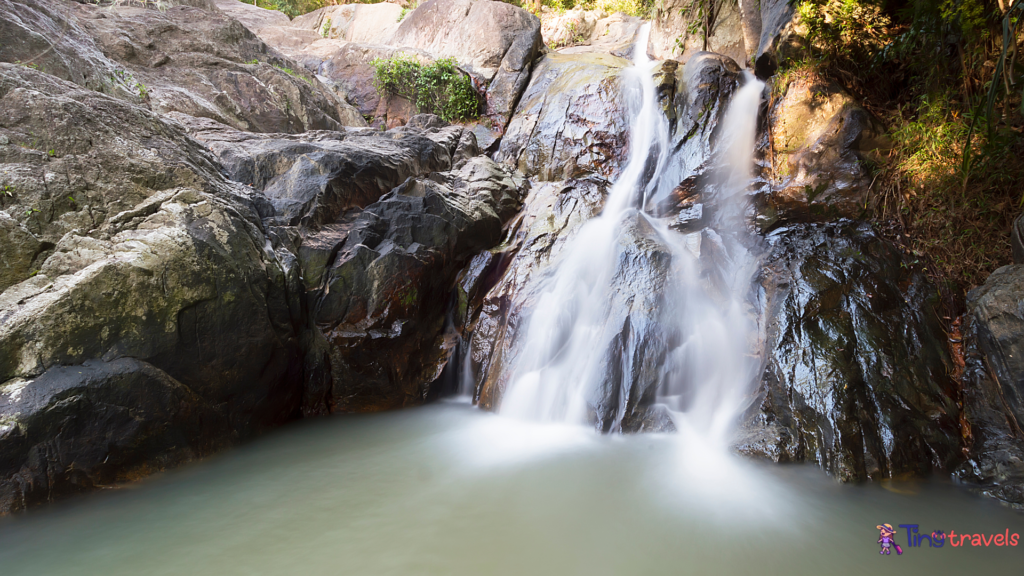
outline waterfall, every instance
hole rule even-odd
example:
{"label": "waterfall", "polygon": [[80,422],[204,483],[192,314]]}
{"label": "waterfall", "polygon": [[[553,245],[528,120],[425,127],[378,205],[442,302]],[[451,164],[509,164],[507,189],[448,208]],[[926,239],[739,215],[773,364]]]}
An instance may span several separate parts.
{"label": "waterfall", "polygon": [[[548,270],[534,278],[537,296],[519,341],[521,351],[508,368],[508,384],[498,409],[501,414],[525,419],[574,423],[597,422],[600,429],[614,431],[621,427],[629,399],[643,388],[657,389],[658,400],[670,410],[677,428],[692,428],[720,436],[726,434],[742,403],[754,364],[749,354],[755,331],[745,298],[753,269],[742,206],[750,177],[758,105],[763,84],[750,77],[735,95],[720,130],[715,159],[720,166],[711,185],[715,217],[705,231],[683,235],[646,211],[649,198],[661,197],[677,183],[663,177],[670,159],[669,123],[659,103],[652,73],[656,64],[645,53],[650,24],[643,25],[637,38],[633,65],[623,73],[632,118],[627,163],[612,187],[602,213],[582,226]],[[712,254],[701,255],[705,245]]]}

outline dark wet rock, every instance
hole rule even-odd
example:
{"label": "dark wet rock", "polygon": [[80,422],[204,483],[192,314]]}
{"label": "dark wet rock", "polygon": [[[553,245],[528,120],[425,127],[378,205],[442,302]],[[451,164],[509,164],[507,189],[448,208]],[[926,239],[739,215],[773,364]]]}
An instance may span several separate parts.
{"label": "dark wet rock", "polygon": [[956,383],[950,378],[951,366],[936,307],[936,290],[924,276],[913,268],[893,245],[877,236],[868,225],[845,222],[836,224],[805,225],[777,231],[768,237],[769,249],[760,278],[766,329],[766,365],[762,382],[746,418],[738,448],[743,453],[780,462],[814,462],[841,480],[875,480],[951,469],[963,459]]}
{"label": "dark wet rock", "polygon": [[608,55],[592,54],[565,55],[551,52],[540,60],[501,143],[496,160],[517,167],[528,176],[547,181],[558,181],[595,174],[607,179],[614,179],[623,167],[627,153],[629,112],[622,86],[621,74],[629,64],[626,60]]}
{"label": "dark wet rock", "polygon": [[342,229],[330,229],[331,238],[321,244],[334,246],[334,255],[317,285],[309,278],[312,319],[329,344],[330,370],[333,383],[328,402],[332,411],[357,412],[388,409],[423,403],[427,399],[430,383],[437,379],[453,348],[452,334],[445,328],[456,277],[475,255],[496,245],[502,237],[504,224],[518,211],[526,183],[485,157],[475,157],[453,172],[410,179],[359,213]]}
{"label": "dark wet rock", "polygon": [[764,200],[765,206],[760,210],[766,215],[762,225],[769,225],[776,220],[863,216],[873,206],[874,198],[870,195],[876,166],[891,145],[886,135],[884,126],[838,86],[817,78],[799,78],[788,82],[785,93],[770,112],[769,127],[770,149],[766,151],[772,167],[771,191]]}
{"label": "dark wet rock", "polygon": [[798,56],[806,45],[806,27],[801,23],[797,9],[797,5],[787,0],[761,0],[760,5],[760,41],[754,56],[756,74],[762,78],[767,78],[774,74],[781,63]]}
{"label": "dark wet rock", "polygon": [[94,488],[137,479],[148,474],[210,453],[232,439],[232,431],[222,412],[187,387],[153,365],[131,358],[121,358],[109,361],[89,360],[80,365],[54,366],[37,377],[11,380],[0,387],[0,515]]}
{"label": "dark wet rock", "polygon": [[699,199],[696,204],[689,201],[700,196],[699,192],[712,183],[715,171],[721,167],[711,166],[713,152],[718,141],[719,127],[733,93],[743,83],[743,77],[737,64],[731,59],[721,55],[704,52],[693,55],[684,66],[673,66],[667,61],[657,69],[655,77],[661,101],[672,128],[670,139],[672,153],[669,167],[663,177],[669,179],[674,188],[673,193],[656,198],[650,209],[659,216],[670,216],[686,211],[680,222],[704,218],[703,206]]}
{"label": "dark wet rock", "polygon": [[957,475],[963,481],[979,487],[984,493],[1016,506],[1024,508],[1024,430],[1020,427],[1024,419],[1024,311],[1021,304],[1024,299],[1024,265],[1004,266],[993,272],[983,285],[972,290],[967,297],[968,306],[963,401],[966,422],[965,435],[970,442],[970,460],[962,466]]}
{"label": "dark wet rock", "polygon": [[[3,211],[50,248],[35,257],[40,268],[0,293],[0,450],[4,472],[0,509],[13,510],[72,491],[161,467],[204,452],[210,447],[252,435],[296,416],[301,402],[302,365],[294,316],[299,271],[268,246],[253,190],[224,179],[213,156],[177,126],[164,121],[149,110],[21,66],[0,63],[0,132],[13,144],[0,147],[0,173],[17,190]],[[82,378],[60,370],[84,366]]]}
{"label": "dark wet rock", "polygon": [[448,127],[437,119],[427,128],[408,127],[385,132],[363,129],[340,131],[309,132],[298,135],[277,134],[267,135],[239,131],[208,121],[175,116],[177,120],[187,125],[194,136],[209,146],[226,170],[230,178],[261,190],[274,207],[276,220],[287,225],[301,224],[315,228],[333,221],[347,209],[367,206],[408,178],[449,169],[462,129],[457,126]]}
{"label": "dark wet rock", "polygon": [[684,66],[677,67],[675,71],[676,84],[673,96],[674,112],[669,119],[675,121],[672,143],[677,162],[688,168],[683,177],[688,177],[706,170],[716,139],[716,130],[725,113],[733,93],[742,83],[742,75],[739,67],[731,58],[708,52],[701,52],[692,56]]}

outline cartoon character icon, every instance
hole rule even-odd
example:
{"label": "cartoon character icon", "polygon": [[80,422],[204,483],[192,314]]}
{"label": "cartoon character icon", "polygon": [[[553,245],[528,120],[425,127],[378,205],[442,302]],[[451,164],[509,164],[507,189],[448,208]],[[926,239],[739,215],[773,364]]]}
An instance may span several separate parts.
{"label": "cartoon character icon", "polygon": [[887,555],[891,555],[891,549],[895,548],[898,556],[902,554],[902,550],[898,544],[896,544],[893,538],[895,532],[891,524],[882,524],[875,527],[880,531],[880,537],[878,541],[881,546],[880,554]]}

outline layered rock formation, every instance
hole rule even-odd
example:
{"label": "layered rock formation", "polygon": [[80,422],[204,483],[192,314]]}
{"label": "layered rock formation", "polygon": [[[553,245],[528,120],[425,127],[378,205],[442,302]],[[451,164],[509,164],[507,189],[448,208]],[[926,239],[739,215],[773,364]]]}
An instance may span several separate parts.
{"label": "layered rock formation", "polygon": [[[478,253],[498,243],[527,186],[523,179],[481,156],[472,132],[430,116],[412,117],[405,127],[388,132],[342,126],[339,101],[316,80],[284,67],[295,66],[236,22],[207,7],[179,6],[166,11],[10,2],[0,12],[0,24],[14,31],[12,47],[28,51],[47,26],[65,25],[73,33],[57,39],[40,69],[18,64],[0,64],[0,232],[5,245],[0,291],[0,513],[15,511],[68,494],[128,480],[202,455],[305,414],[382,409],[425,402],[450,352],[449,312],[459,271]],[[112,88],[101,81],[111,68],[122,81]],[[280,66],[241,62],[255,53]]]}

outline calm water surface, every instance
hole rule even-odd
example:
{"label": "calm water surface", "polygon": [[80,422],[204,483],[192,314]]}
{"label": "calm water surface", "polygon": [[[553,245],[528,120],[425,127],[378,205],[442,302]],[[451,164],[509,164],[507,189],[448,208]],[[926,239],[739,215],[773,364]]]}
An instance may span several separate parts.
{"label": "calm water surface", "polygon": [[888,486],[839,486],[814,468],[769,466],[705,452],[675,435],[601,436],[579,428],[524,423],[479,411],[464,404],[445,403],[399,413],[319,420],[285,429],[242,448],[128,488],[85,497],[27,515],[0,520],[0,575],[437,575],[858,574],[1024,574],[1024,541],[1016,547],[907,548],[903,529],[897,536],[904,555],[879,556],[877,524],[919,524],[921,532],[944,531],[1024,534],[1024,516],[947,484],[936,482]]}

